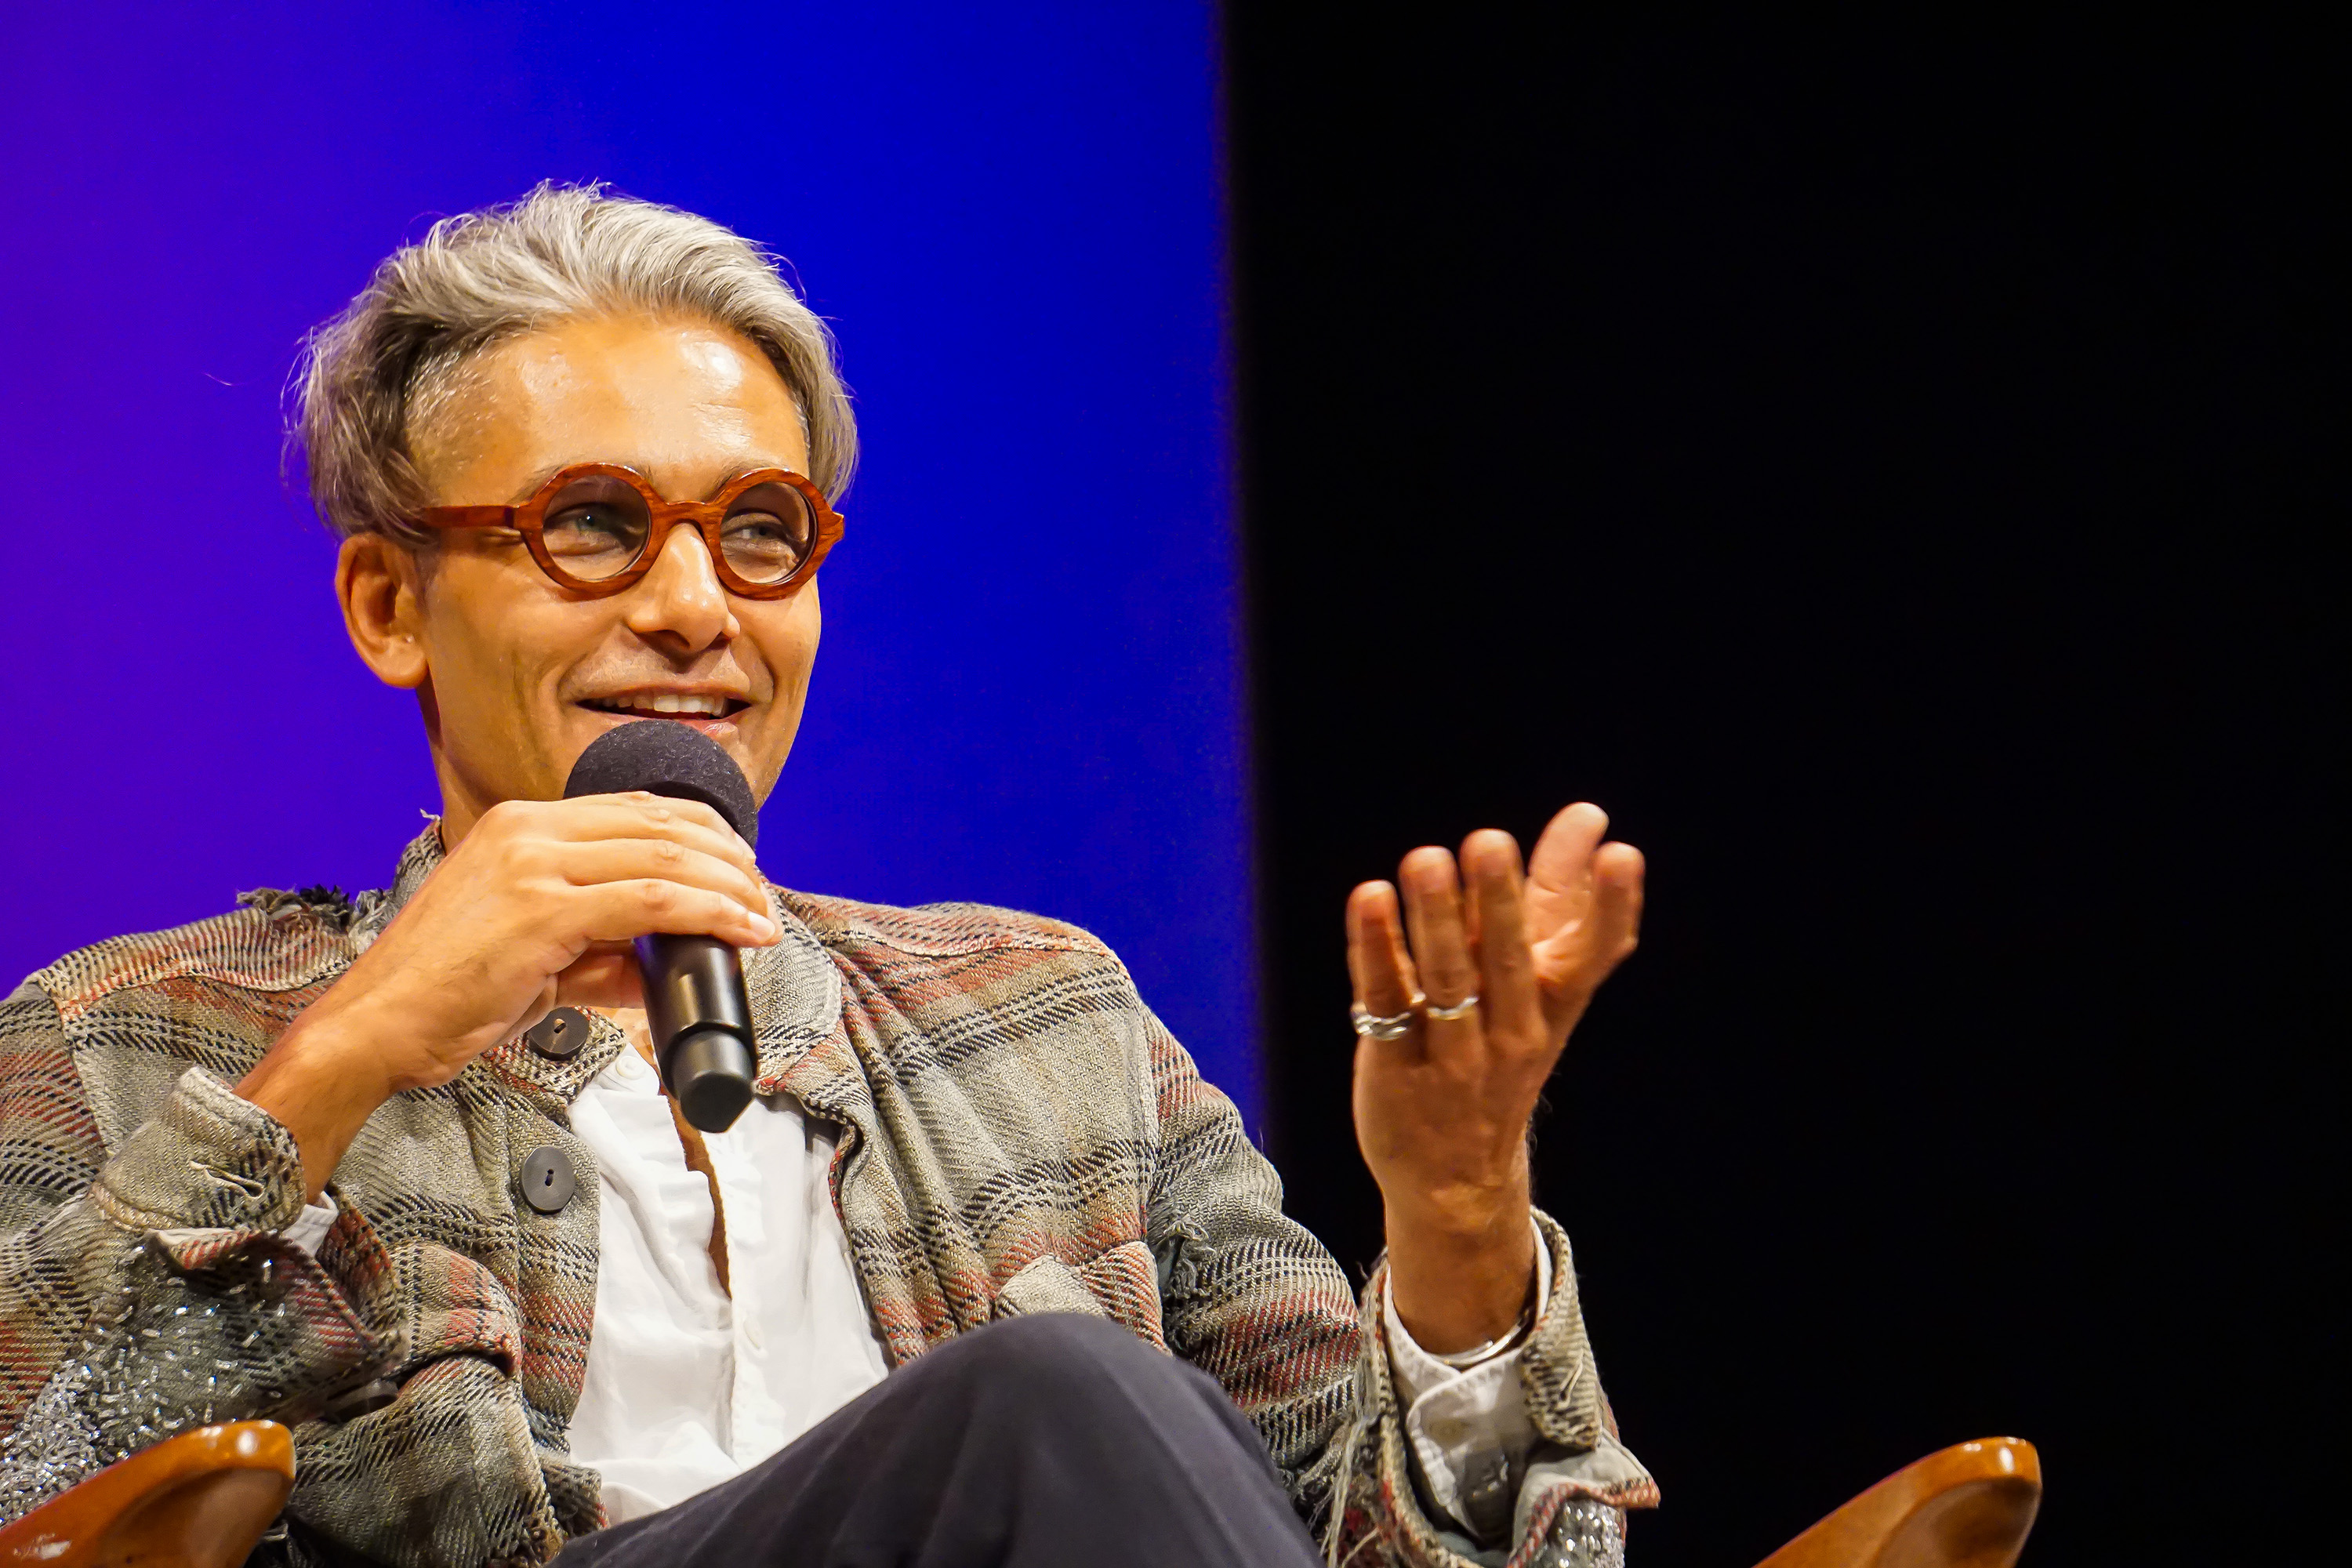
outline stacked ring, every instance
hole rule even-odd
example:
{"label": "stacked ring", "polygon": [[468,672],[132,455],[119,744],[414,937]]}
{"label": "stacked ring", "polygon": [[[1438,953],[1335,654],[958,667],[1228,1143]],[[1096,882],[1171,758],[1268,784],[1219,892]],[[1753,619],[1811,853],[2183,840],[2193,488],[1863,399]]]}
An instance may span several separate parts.
{"label": "stacked ring", "polygon": [[1373,1015],[1360,1002],[1350,1004],[1350,1020],[1356,1033],[1360,1037],[1386,1040],[1402,1037],[1419,1018],[1448,1022],[1461,1021],[1478,1008],[1481,996],[1474,993],[1454,1005],[1442,1006],[1430,1004],[1425,996],[1416,995],[1404,1012],[1388,1016]]}

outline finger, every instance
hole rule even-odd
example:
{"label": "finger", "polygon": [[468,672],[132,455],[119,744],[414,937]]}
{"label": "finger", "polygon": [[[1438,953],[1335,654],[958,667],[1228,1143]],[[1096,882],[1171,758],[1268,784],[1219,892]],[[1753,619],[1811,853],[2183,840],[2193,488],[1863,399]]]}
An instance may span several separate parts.
{"label": "finger", "polygon": [[732,861],[755,879],[761,876],[753,850],[721,814],[704,803],[635,792],[624,795],[581,798],[599,801],[599,812],[580,814],[575,826],[603,825],[606,812],[618,816],[608,831],[586,836],[616,837],[657,837],[679,842]]}
{"label": "finger", "polygon": [[590,942],[627,942],[650,933],[710,936],[740,947],[767,946],[778,938],[776,924],[723,893],[656,878],[604,882],[575,890],[578,904],[571,912],[577,933]]}
{"label": "finger", "polygon": [[634,792],[628,794],[579,797],[560,802],[529,803],[530,826],[542,837],[575,842],[603,839],[655,837],[675,841],[739,864],[750,876],[759,876],[754,853],[718,811],[700,802]]}
{"label": "finger", "polygon": [[1555,1033],[1563,1037],[1578,1021],[1597,988],[1635,947],[1643,900],[1645,868],[1642,853],[1631,845],[1611,842],[1594,853],[1593,892],[1582,921],[1536,951],[1546,1016]]}
{"label": "finger", "polygon": [[[1454,857],[1442,847],[1427,847],[1409,853],[1399,868],[1411,948],[1421,982],[1431,1005],[1454,1006],[1476,992],[1478,978],[1463,917],[1463,900]],[[1457,1019],[1449,1027],[1458,1032],[1468,1021]],[[1432,1020],[1433,1030],[1448,1028],[1443,1021]]]}
{"label": "finger", "polygon": [[1347,909],[1349,969],[1356,1000],[1375,1016],[1391,1016],[1411,1009],[1419,993],[1418,979],[1404,938],[1396,889],[1383,880],[1363,883],[1352,891]]}
{"label": "finger", "polygon": [[765,921],[770,908],[764,885],[734,863],[667,838],[620,838],[543,847],[551,869],[574,888],[624,880],[659,879],[726,895]]}
{"label": "finger", "polygon": [[1548,1043],[1542,1006],[1526,927],[1523,882],[1517,844],[1507,833],[1488,829],[1472,835],[1465,843],[1460,858],[1468,905],[1477,934],[1475,949],[1481,1011],[1490,1042],[1538,1048]]}
{"label": "finger", "polygon": [[1595,906],[1593,913],[1595,953],[1611,968],[1631,954],[1637,943],[1645,891],[1645,860],[1641,851],[1629,844],[1609,843],[1595,854]]}
{"label": "finger", "polygon": [[1529,936],[1539,942],[1585,915],[1592,895],[1592,857],[1608,830],[1608,816],[1597,806],[1584,802],[1565,807],[1552,818],[1538,839],[1528,863],[1527,904]]}

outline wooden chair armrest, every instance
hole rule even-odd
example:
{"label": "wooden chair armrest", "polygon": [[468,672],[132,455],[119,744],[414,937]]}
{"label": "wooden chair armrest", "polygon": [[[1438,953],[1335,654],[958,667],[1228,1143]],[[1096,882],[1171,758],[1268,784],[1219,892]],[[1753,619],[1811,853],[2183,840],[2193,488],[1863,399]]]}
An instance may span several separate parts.
{"label": "wooden chair armrest", "polygon": [[165,1440],[115,1464],[0,1530],[0,1568],[231,1568],[242,1563],[285,1503],[295,1476],[294,1446],[289,1429],[275,1422],[247,1421],[203,1427]]}
{"label": "wooden chair armrest", "polygon": [[2037,1453],[2031,1442],[1997,1437],[1957,1445],[1924,1458],[1857,1496],[1767,1558],[1759,1568],[2013,1568],[2037,1511],[2042,1488]]}

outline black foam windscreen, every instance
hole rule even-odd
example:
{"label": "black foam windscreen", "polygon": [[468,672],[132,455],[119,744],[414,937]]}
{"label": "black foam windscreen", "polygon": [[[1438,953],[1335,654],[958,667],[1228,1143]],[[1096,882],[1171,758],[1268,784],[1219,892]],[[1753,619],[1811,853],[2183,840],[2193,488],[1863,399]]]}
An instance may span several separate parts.
{"label": "black foam windscreen", "polygon": [[669,797],[698,801],[717,810],[748,844],[757,847],[758,805],[743,772],[721,746],[686,723],[665,720],[638,720],[620,724],[592,742],[574,764],[564,789],[564,798],[640,790]]}

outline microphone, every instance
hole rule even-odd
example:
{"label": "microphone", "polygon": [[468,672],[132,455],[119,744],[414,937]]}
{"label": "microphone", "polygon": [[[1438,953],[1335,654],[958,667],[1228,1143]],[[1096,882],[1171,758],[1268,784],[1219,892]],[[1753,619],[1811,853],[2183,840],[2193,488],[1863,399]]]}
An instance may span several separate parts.
{"label": "microphone", "polygon": [[[637,937],[634,945],[642,973],[648,1024],[662,1080],[688,1123],[705,1132],[725,1131],[752,1099],[756,1045],[740,957],[736,948],[709,936],[655,933]],[[635,791],[700,802],[714,808],[747,843],[757,844],[757,804],[742,771],[719,744],[688,724],[659,719],[627,722],[597,737],[579,757],[565,784],[564,798]]]}

